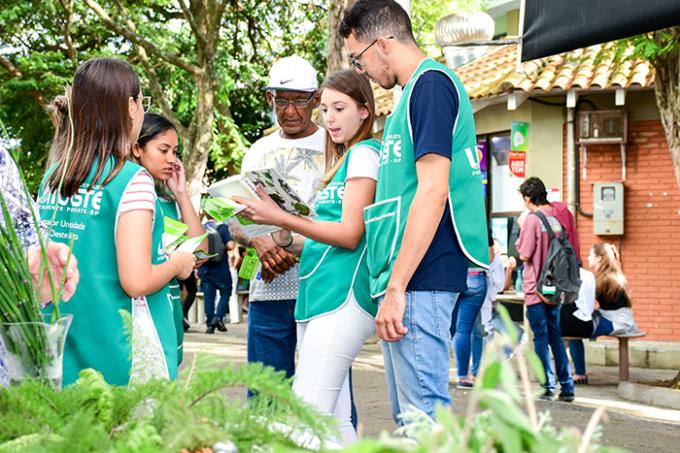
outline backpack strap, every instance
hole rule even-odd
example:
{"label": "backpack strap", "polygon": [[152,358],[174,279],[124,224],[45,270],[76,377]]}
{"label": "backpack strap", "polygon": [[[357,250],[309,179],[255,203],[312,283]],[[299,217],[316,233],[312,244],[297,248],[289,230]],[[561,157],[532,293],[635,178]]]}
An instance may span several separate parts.
{"label": "backpack strap", "polygon": [[555,237],[555,235],[549,222],[547,218],[544,213],[539,210],[541,209],[537,209],[537,210],[532,212],[532,214],[536,215],[541,221],[547,232],[549,236],[550,241],[552,241]]}

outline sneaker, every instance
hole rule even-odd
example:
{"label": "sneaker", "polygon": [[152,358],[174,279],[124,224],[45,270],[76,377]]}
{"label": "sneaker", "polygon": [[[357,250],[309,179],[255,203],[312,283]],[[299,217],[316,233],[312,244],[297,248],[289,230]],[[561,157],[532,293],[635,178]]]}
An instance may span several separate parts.
{"label": "sneaker", "polygon": [[457,383],[457,388],[460,389],[469,389],[474,387],[474,383],[469,381],[470,380],[463,379],[459,379]]}
{"label": "sneaker", "polygon": [[575,398],[575,396],[573,392],[568,392],[562,391],[559,396],[557,400],[564,402],[573,402]]}
{"label": "sneaker", "polygon": [[215,320],[212,322],[213,332],[215,328],[219,331],[222,332],[227,332],[227,329],[222,320]]}
{"label": "sneaker", "polygon": [[540,399],[546,401],[554,401],[555,395],[553,391],[546,389],[543,393],[539,398]]}
{"label": "sneaker", "polygon": [[208,334],[214,334],[215,329],[215,325],[213,324],[209,326],[208,326],[205,333]]}

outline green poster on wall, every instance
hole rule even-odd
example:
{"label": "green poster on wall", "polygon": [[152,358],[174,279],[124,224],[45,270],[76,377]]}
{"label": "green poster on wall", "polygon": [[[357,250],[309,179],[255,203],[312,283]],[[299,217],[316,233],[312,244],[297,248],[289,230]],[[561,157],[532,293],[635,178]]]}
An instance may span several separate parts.
{"label": "green poster on wall", "polygon": [[511,151],[528,151],[528,136],[529,124],[525,122],[513,121],[511,127]]}

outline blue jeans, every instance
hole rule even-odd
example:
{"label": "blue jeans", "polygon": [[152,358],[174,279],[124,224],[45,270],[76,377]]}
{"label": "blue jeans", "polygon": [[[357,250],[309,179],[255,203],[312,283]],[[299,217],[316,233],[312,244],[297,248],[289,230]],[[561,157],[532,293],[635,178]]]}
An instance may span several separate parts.
{"label": "blue jeans", "polygon": [[[583,376],[587,374],[586,369],[585,354],[584,345],[582,340],[570,340],[569,343],[570,354],[573,361],[575,374]],[[591,337],[593,339],[603,335],[606,335],[610,333],[614,330],[613,325],[610,321],[605,318],[601,317],[599,322]]]}
{"label": "blue jeans", "polygon": [[279,301],[254,301],[249,304],[247,342],[247,359],[249,363],[258,362],[272,367],[278,371],[284,371],[287,377],[293,377],[295,368],[295,354],[297,339],[296,323],[294,317],[295,300],[283,300]]}
{"label": "blue jeans", "polygon": [[[222,320],[228,311],[228,303],[232,290],[231,281],[208,274],[201,276],[201,290],[204,295],[206,322],[209,327],[214,320]],[[215,310],[216,290],[220,290],[220,299],[217,306],[217,310]]]}
{"label": "blue jeans", "polygon": [[550,348],[553,355],[562,392],[573,393],[574,389],[573,379],[570,370],[568,359],[561,335],[560,322],[560,307],[541,303],[527,306],[527,317],[534,335],[534,349],[542,363],[546,376],[545,388],[551,391],[555,390],[555,374],[550,356]]}
{"label": "blue jeans", "polygon": [[481,313],[477,316],[472,333],[471,341],[472,343],[472,375],[477,377],[485,343],[485,334],[481,319]]}
{"label": "blue jeans", "polygon": [[468,372],[471,353],[471,335],[482,306],[486,294],[487,288],[486,276],[483,272],[472,275],[468,273],[467,280],[467,290],[460,294],[454,308],[452,316],[452,322],[450,326],[450,332],[453,338],[457,373],[458,377],[464,379],[468,377]]}
{"label": "blue jeans", "polygon": [[393,418],[398,425],[403,425],[400,414],[408,411],[414,407],[425,412],[434,419],[436,405],[451,406],[451,398],[448,390],[450,357],[449,352],[451,318],[454,306],[459,294],[455,292],[429,291],[407,291],[405,295],[406,302],[403,323],[408,330],[407,334],[397,342],[381,342],[384,358],[388,394],[391,404]]}

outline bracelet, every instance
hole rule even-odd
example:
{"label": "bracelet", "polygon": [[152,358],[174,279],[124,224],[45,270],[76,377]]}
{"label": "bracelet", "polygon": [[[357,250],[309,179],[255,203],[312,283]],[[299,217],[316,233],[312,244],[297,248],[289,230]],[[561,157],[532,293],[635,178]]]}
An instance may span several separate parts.
{"label": "bracelet", "polygon": [[285,249],[286,249],[292,245],[294,240],[292,234],[290,234],[290,239],[288,243],[284,245],[277,242],[276,237],[275,239],[274,233],[269,234],[271,235],[272,239],[276,245]]}

